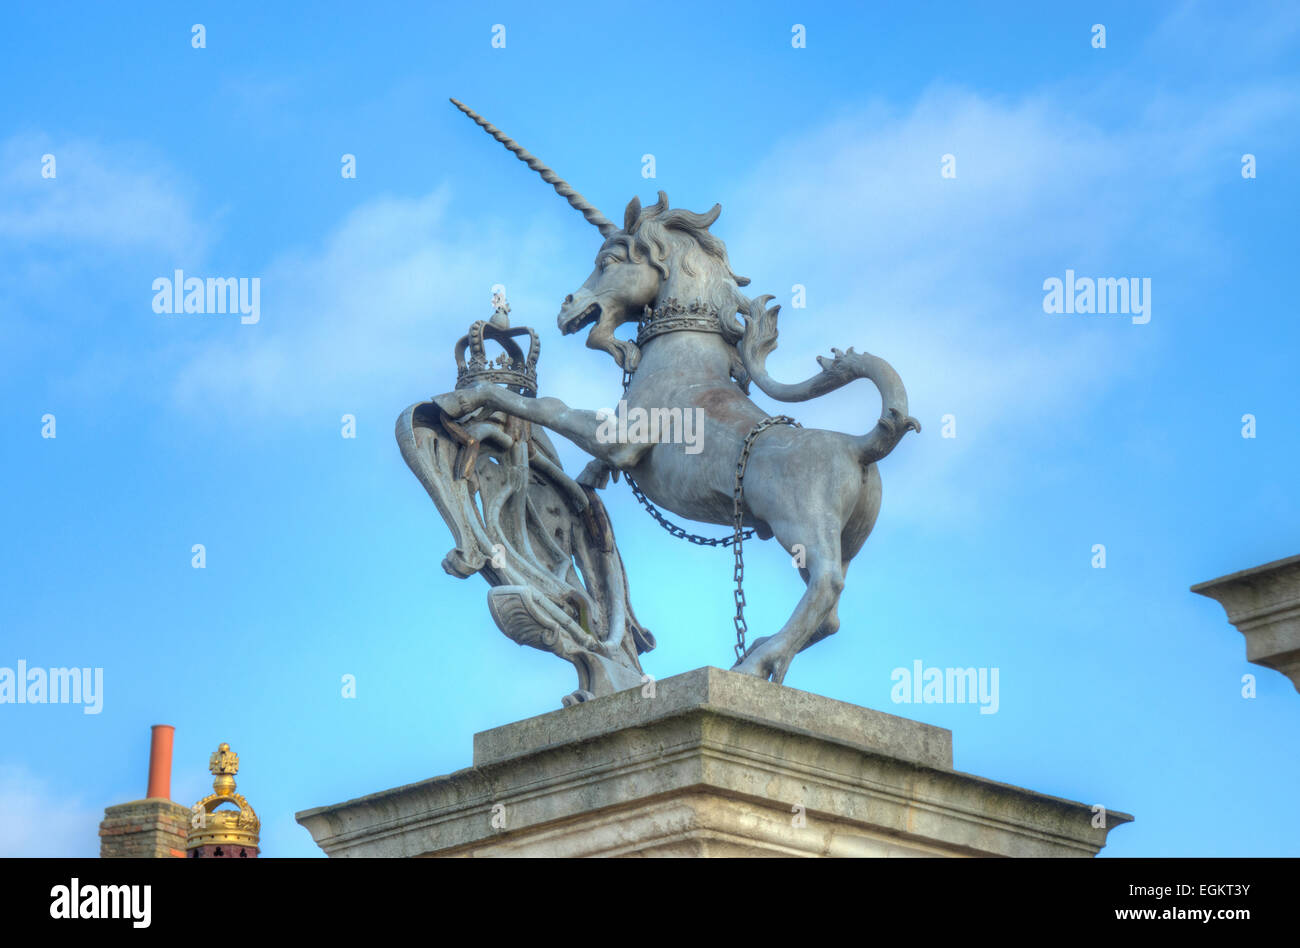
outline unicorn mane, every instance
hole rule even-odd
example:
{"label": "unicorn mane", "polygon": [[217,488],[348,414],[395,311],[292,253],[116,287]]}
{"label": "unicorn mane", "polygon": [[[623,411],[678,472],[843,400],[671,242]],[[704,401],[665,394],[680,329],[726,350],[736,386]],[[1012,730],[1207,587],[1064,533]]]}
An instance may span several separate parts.
{"label": "unicorn mane", "polygon": [[[708,230],[720,215],[721,207],[717,204],[707,213],[702,214],[683,209],[670,209],[667,194],[659,190],[657,203],[643,208],[636,199],[628,206],[623,230],[611,235],[606,245],[621,245],[634,261],[648,263],[656,268],[665,281],[673,280],[672,261],[689,277],[705,276],[706,289],[701,300],[718,308],[724,337],[733,347],[742,337],[745,329],[735,314],[747,309],[750,300],[737,289],[750,283],[748,278],[735,274],[731,268],[724,242]],[[703,275],[692,264],[692,255],[704,270]],[[671,286],[666,284],[664,296],[674,295]],[[696,256],[690,252],[697,248],[701,253]]]}

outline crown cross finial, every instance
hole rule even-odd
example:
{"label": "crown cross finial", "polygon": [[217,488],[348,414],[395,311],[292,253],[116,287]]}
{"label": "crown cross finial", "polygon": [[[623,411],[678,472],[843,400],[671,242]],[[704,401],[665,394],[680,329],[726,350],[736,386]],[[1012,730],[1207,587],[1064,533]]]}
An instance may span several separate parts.
{"label": "crown cross finial", "polygon": [[221,743],[216,751],[210,756],[210,772],[215,775],[234,775],[238,773],[239,765],[238,755],[231,751],[229,743]]}
{"label": "crown cross finial", "polygon": [[499,292],[493,292],[492,299],[492,303],[494,310],[489,322],[495,327],[499,329],[508,329],[510,326],[508,316],[510,312],[510,307],[503,293]]}

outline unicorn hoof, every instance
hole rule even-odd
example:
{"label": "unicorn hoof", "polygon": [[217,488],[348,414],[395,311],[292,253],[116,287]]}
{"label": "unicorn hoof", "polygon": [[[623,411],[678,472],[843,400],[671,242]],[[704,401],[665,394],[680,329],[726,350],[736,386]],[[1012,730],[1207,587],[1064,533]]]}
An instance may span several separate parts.
{"label": "unicorn hoof", "polygon": [[579,689],[568,695],[565,695],[562,699],[562,706],[567,708],[577,704],[591,700],[596,696],[591,692],[583,689]]}

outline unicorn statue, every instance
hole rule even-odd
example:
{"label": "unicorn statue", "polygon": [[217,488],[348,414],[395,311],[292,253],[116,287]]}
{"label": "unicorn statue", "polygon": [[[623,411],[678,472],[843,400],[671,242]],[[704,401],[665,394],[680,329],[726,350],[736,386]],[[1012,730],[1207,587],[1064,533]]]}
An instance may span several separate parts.
{"label": "unicorn statue", "polygon": [[[448,419],[462,419],[485,409],[537,424],[571,441],[594,458],[577,480],[586,487],[602,487],[622,474],[650,512],[679,537],[688,534],[665,519],[659,508],[690,520],[732,527],[733,535],[722,539],[688,538],[713,545],[731,545],[736,553],[736,669],[781,684],[796,654],[839,630],[838,606],[848,565],[870,535],[881,506],[881,481],[877,466],[919,422],[908,414],[907,394],[898,373],[883,359],[851,348],[818,359],[821,371],[800,383],[782,384],[768,374],[765,361],[777,344],[779,306],[768,307],[771,296],[746,297],[740,290],[750,282],[732,271],[724,242],[709,230],[721,214],[720,204],[703,214],[672,208],[664,191],[649,207],[632,198],[619,228],[536,157],[454,98],[450,101],[555,188],[603,237],[591,275],[561,304],[557,326],[565,336],[587,329],[586,346],[609,354],[624,371],[624,393],[618,412],[674,419],[698,419],[694,449],[679,438],[648,436],[635,426],[614,425],[607,413],[574,408],[555,398],[525,396],[507,387],[483,383],[462,387],[432,400]],[[806,589],[788,620],[775,632],[747,643],[744,615],[742,540],[750,536],[775,539],[797,561]],[[859,379],[869,379],[881,393],[882,413],[872,429],[861,436],[802,427],[786,416],[770,417],[748,397],[751,385],[780,402],[802,402],[833,391]],[[638,323],[636,341],[614,337],[624,323]]]}

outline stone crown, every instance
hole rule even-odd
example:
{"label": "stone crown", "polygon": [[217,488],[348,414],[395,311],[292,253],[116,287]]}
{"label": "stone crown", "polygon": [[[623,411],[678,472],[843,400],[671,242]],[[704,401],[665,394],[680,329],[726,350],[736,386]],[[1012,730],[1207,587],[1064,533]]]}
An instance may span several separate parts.
{"label": "stone crown", "polygon": [[[459,389],[481,382],[501,384],[524,395],[535,396],[537,392],[537,363],[541,345],[535,331],[527,327],[510,328],[508,318],[509,306],[502,298],[494,298],[496,308],[491,319],[475,321],[456,345],[457,379],[455,388]],[[487,353],[486,342],[490,340],[498,344],[503,351],[494,358]],[[514,337],[526,335],[531,339],[526,356]]]}

